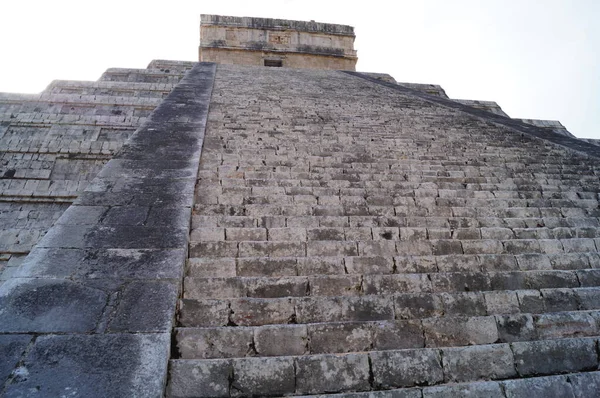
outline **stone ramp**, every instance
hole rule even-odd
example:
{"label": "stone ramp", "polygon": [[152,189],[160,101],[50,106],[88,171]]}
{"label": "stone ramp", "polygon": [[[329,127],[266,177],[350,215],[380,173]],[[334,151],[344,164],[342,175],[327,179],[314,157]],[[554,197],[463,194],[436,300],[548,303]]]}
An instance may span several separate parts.
{"label": "stone ramp", "polygon": [[[145,84],[118,80],[119,74],[110,74],[112,81],[85,82],[69,81],[55,81],[41,94],[22,94],[0,93],[0,221],[0,277],[0,283],[11,277],[32,248],[103,167],[118,151],[135,130],[145,122],[150,114],[164,99],[189,68],[189,63],[175,63],[168,73],[161,69],[137,70],[128,70],[125,80],[144,80]],[[153,61],[158,66],[170,65],[168,61]],[[164,75],[168,76],[169,83],[163,83]]]}
{"label": "stone ramp", "polygon": [[186,254],[193,194],[214,73],[214,64],[196,64],[151,115],[148,121],[127,140],[70,207],[63,213],[17,269],[13,277],[0,286],[0,376],[2,381],[0,395],[10,397],[39,396],[131,397],[163,397],[174,316]]}
{"label": "stone ramp", "polygon": [[598,338],[600,331],[598,167],[594,157],[528,134],[535,128],[461,104],[440,103],[384,83],[337,72],[276,69],[218,65],[197,184],[188,261],[170,369],[169,396],[315,396],[337,394],[360,397],[518,397],[525,396],[588,397],[600,390]]}

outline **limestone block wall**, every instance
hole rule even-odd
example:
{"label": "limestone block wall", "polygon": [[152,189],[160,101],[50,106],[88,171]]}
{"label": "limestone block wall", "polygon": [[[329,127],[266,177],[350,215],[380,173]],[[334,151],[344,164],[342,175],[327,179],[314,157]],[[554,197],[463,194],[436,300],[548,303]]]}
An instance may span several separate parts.
{"label": "limestone block wall", "polygon": [[194,63],[156,60],[146,70],[124,69],[110,69],[96,82],[54,81],[40,94],[29,95],[0,93],[0,221],[0,283],[9,278],[32,248],[140,125],[144,123],[149,115]]}
{"label": "limestone block wall", "polygon": [[241,64],[261,66],[265,65],[265,61],[281,61],[280,66],[298,68],[355,70],[357,58],[354,48],[354,30],[350,26],[308,22],[246,17],[241,18],[212,15],[201,15],[199,61],[229,64]]}

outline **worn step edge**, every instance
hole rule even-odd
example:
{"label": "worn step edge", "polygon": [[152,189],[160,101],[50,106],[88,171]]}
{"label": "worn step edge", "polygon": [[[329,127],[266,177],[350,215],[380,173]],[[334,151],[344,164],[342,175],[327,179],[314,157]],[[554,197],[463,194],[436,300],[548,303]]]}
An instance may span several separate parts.
{"label": "worn step edge", "polygon": [[442,385],[446,383],[494,380],[518,379],[524,377],[591,371],[598,370],[597,339],[589,338],[577,338],[453,348],[433,349],[396,350],[360,353],[230,359],[192,360],[175,359],[170,361],[170,382],[166,390],[169,397],[249,395],[271,396],[370,391],[412,387]]}
{"label": "worn step edge", "polygon": [[179,304],[179,326],[188,327],[233,326],[258,326],[276,324],[297,324],[351,321],[378,321],[457,316],[481,316],[523,313],[539,313],[572,310],[593,310],[600,309],[600,288],[561,289],[563,288],[550,289],[490,292],[432,293],[356,296],[261,298],[209,299],[180,299]]}
{"label": "worn step edge", "polygon": [[467,317],[425,318],[413,320],[311,323],[302,325],[293,324],[245,327],[176,328],[174,334],[179,359],[209,359],[269,356],[326,354],[405,349],[456,347],[525,341],[598,336],[600,324],[600,311],[569,311],[538,314],[521,313],[506,315]]}

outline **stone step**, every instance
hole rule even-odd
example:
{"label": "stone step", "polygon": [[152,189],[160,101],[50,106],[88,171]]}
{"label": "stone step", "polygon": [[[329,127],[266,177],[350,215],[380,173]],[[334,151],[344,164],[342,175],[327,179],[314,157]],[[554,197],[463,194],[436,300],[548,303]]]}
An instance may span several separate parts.
{"label": "stone step", "polygon": [[353,240],[293,241],[289,240],[273,241],[202,241],[190,242],[190,257],[268,257],[275,258],[284,256],[307,257],[340,256],[352,257],[359,256],[374,256],[429,255],[443,256],[448,255],[492,255],[511,254],[516,255],[596,252],[600,242],[600,238],[542,239],[512,239],[508,240],[480,239],[459,240],[455,239],[417,239],[413,238],[404,240],[363,240],[358,236]]}
{"label": "stone step", "polygon": [[292,236],[301,241],[353,241],[358,239],[366,241],[370,240],[378,241],[454,239],[461,240],[495,239],[502,240],[526,240],[531,239],[542,240],[591,239],[600,237],[600,227],[577,227],[573,228],[563,227],[550,228],[542,225],[532,228],[483,227],[459,228],[450,227],[446,221],[444,226],[420,227],[315,227],[308,228],[298,227],[291,227],[251,228],[247,227],[211,228],[195,228],[191,230],[190,238],[192,242],[213,241],[283,241]]}
{"label": "stone step", "polygon": [[164,98],[174,87],[175,83],[143,83],[129,82],[107,81],[89,82],[91,81],[77,81],[55,80],[45,89],[44,94],[94,95],[128,97],[153,98]]}
{"label": "stone step", "polygon": [[439,273],[466,273],[483,272],[489,280],[489,273],[508,271],[570,271],[600,268],[600,255],[594,251],[587,253],[575,253],[512,255],[507,254],[491,255],[457,255],[435,256],[430,255],[374,256],[349,257],[337,256],[289,257],[268,258],[262,257],[193,257],[188,260],[188,276],[201,278],[216,277],[273,277],[296,276],[338,275],[427,273],[432,276]]}
{"label": "stone step", "polygon": [[302,204],[238,204],[234,205],[222,204],[194,204],[194,211],[196,215],[242,215],[259,217],[266,216],[320,216],[343,217],[360,216],[383,217],[395,217],[404,218],[413,216],[426,217],[460,217],[483,218],[539,218],[545,215],[554,216],[558,213],[567,217],[596,218],[600,216],[599,208],[561,207],[548,210],[535,207],[492,208],[488,207],[454,206],[438,206],[434,200],[430,203],[423,201],[407,206],[333,206]]}
{"label": "stone step", "polygon": [[449,293],[472,292],[495,292],[507,290],[516,290],[588,287],[595,282],[595,276],[600,274],[598,269],[573,271],[555,270],[521,271],[412,273],[388,274],[321,275],[265,277],[265,276],[246,277],[242,276],[218,277],[199,277],[187,276],[184,284],[185,298],[192,299],[253,297],[258,298],[300,297],[377,295],[403,293]]}
{"label": "stone step", "polygon": [[426,318],[419,319],[369,322],[335,322],[300,324],[284,324],[263,326],[194,328],[176,328],[175,341],[179,359],[206,359],[296,355],[329,354],[370,351],[465,346],[525,341],[597,336],[600,325],[600,311],[591,311],[575,311],[535,314],[525,313],[489,316]]}
{"label": "stone step", "polygon": [[473,217],[419,217],[412,215],[406,217],[374,216],[280,216],[206,215],[192,214],[192,229],[201,228],[257,228],[337,228],[362,227],[371,228],[376,227],[385,228],[402,227],[425,228],[445,228],[453,230],[479,228],[505,228],[509,229],[548,228],[600,228],[600,222],[597,218],[575,217],[554,217],[550,216],[521,218]]}
{"label": "stone step", "polygon": [[600,389],[600,372],[593,372],[571,373],[565,375],[534,377],[496,382],[497,381],[486,381],[466,383],[454,383],[431,387],[398,389],[380,391],[319,395],[303,395],[302,398],[346,397],[351,398],[457,398],[470,397],[493,398],[528,398],[533,397],[556,398],[577,398],[598,397],[597,393]]}
{"label": "stone step", "polygon": [[185,73],[174,70],[169,70],[169,71],[157,69],[142,69],[120,68],[108,68],[102,75],[98,81],[117,81],[139,83],[137,82],[146,83],[156,83],[177,84],[183,77]]}
{"label": "stone step", "polygon": [[157,104],[148,102],[137,104],[120,104],[104,101],[104,103],[88,102],[83,101],[79,102],[54,102],[47,101],[42,102],[31,102],[22,104],[18,109],[10,111],[4,109],[0,103],[0,112],[5,113],[39,114],[38,118],[43,116],[56,114],[61,115],[75,115],[98,116],[147,116],[155,108]]}
{"label": "stone step", "polygon": [[525,342],[520,342],[436,349],[428,348],[401,350],[369,351],[359,353],[245,358],[200,360],[196,359],[174,359],[170,361],[170,381],[166,391],[169,397],[202,397],[297,395],[370,391],[471,382],[482,380],[508,380],[503,383],[510,389],[511,383],[531,382],[528,377],[592,371],[598,370],[597,338],[574,338]]}
{"label": "stone step", "polygon": [[167,69],[175,71],[180,73],[184,73],[193,68],[198,62],[192,61],[188,61],[166,60],[159,59],[157,60],[153,60],[148,64],[147,69],[156,69],[163,70]]}
{"label": "stone step", "polygon": [[555,287],[521,290],[509,290],[482,292],[422,293],[406,293],[398,292],[376,295],[312,296],[265,298],[215,298],[199,299],[185,298],[180,301],[179,324],[183,327],[241,326],[254,326],[295,323],[300,324],[325,322],[386,321],[405,319],[418,319],[426,317],[471,316],[485,316],[502,314],[527,313],[538,313],[562,311],[595,310],[600,308],[600,290],[595,286],[587,288],[563,288]]}
{"label": "stone step", "polygon": [[82,115],[72,114],[42,113],[34,112],[32,113],[21,113],[17,114],[9,113],[0,113],[0,122],[8,122],[12,125],[16,124],[20,125],[33,124],[37,125],[44,124],[49,127],[53,124],[87,125],[96,126],[137,127],[147,120],[145,116],[101,115]]}

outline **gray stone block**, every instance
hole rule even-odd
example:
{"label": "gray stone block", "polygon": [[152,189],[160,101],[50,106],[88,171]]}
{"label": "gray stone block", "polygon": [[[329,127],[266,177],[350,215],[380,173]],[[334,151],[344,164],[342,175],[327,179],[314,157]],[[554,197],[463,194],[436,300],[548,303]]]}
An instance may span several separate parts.
{"label": "gray stone block", "polygon": [[440,295],[435,294],[417,293],[415,294],[399,294],[394,297],[394,307],[397,319],[416,319],[441,316],[444,312],[444,307]]}
{"label": "gray stone block", "polygon": [[421,322],[416,320],[408,320],[406,321],[386,321],[374,323],[372,328],[374,333],[373,340],[373,345],[376,350],[391,350],[421,348],[425,346],[425,338]]}
{"label": "gray stone block", "polygon": [[435,387],[427,387],[423,389],[423,398],[506,398],[499,383],[490,381],[478,382],[450,385],[446,385]]}
{"label": "gray stone block", "polygon": [[294,393],[295,391],[295,375],[294,358],[250,358],[233,360],[233,380],[231,384],[230,391],[231,396],[238,396],[242,397],[262,395],[275,395],[279,396]]}
{"label": "gray stone block", "polygon": [[362,277],[359,275],[333,275],[323,276],[318,275],[309,277],[310,291],[311,296],[356,296],[361,294],[361,287]]}
{"label": "gray stone block", "polygon": [[38,337],[20,368],[20,373],[25,376],[14,379],[12,383],[6,386],[5,393],[7,397],[28,397],[34,391],[41,396],[67,396],[75,393],[80,396],[122,397],[127,396],[162,397],[167,374],[167,361],[170,343],[170,334],[121,334],[99,335],[50,335]]}
{"label": "gray stone block", "polygon": [[370,389],[369,378],[369,363],[368,356],[364,354],[348,354],[344,355],[314,355],[295,358],[296,368],[296,392],[302,394],[307,394],[327,392],[362,391]]}
{"label": "gray stone block", "polygon": [[295,313],[293,300],[289,298],[263,299],[258,298],[254,299],[232,299],[230,306],[231,310],[230,319],[233,324],[240,326],[255,326],[262,325],[283,323],[283,324],[291,322]]}
{"label": "gray stone block", "polygon": [[575,398],[585,398],[600,397],[600,372],[590,372],[588,373],[571,374],[566,377],[568,381],[571,385]]}
{"label": "gray stone block", "polygon": [[394,320],[394,308],[392,299],[384,296],[360,296],[358,297],[347,297],[342,302],[342,315],[344,320],[349,321],[365,321],[388,320]]}
{"label": "gray stone block", "polygon": [[309,346],[311,354],[339,353],[368,351],[373,343],[373,334],[371,324],[365,323],[343,322],[345,323],[332,323],[314,324],[308,326],[308,332],[310,340]]}
{"label": "gray stone block", "polygon": [[411,387],[417,385],[432,385],[443,381],[443,373],[440,354],[438,350],[426,349],[417,349],[415,350],[383,351],[370,353],[374,382],[376,387],[385,389],[401,387]]}
{"label": "gray stone block", "polygon": [[229,317],[230,311],[228,303],[226,301],[205,299],[201,300],[183,299],[179,303],[179,317],[178,321],[181,326],[188,327],[223,326],[227,326],[229,322]]}
{"label": "gray stone block", "polygon": [[538,377],[525,379],[504,381],[500,383],[504,388],[505,394],[507,398],[530,398],[534,397],[553,398],[574,398],[572,386],[567,381],[566,376],[554,376],[552,377]]}
{"label": "gray stone block", "polygon": [[505,342],[528,341],[537,339],[537,332],[534,324],[534,320],[532,316],[528,314],[516,314],[512,315],[495,316],[498,330],[499,342]]}
{"label": "gray stone block", "polygon": [[210,397],[230,397],[230,379],[233,375],[233,368],[231,360],[187,360],[179,359],[170,361],[169,382],[167,389],[167,396],[175,398]]}
{"label": "gray stone block", "polygon": [[511,343],[515,359],[515,363],[520,376],[546,375],[567,372],[575,372],[585,370],[597,369],[598,365],[598,359],[596,351],[596,342],[591,339],[570,339],[524,342]]}
{"label": "gray stone block", "polygon": [[338,297],[309,297],[311,298],[294,299],[296,315],[296,319],[298,323],[316,323],[325,321],[330,322],[342,321],[344,319],[342,315],[342,305],[346,298]]}
{"label": "gray stone block", "polygon": [[89,284],[79,283],[68,280],[54,279],[22,279],[14,278],[0,286],[0,332],[20,332],[31,333],[72,332],[84,333],[93,331],[97,325],[107,304],[108,293]]}
{"label": "gray stone block", "polygon": [[264,326],[254,329],[254,336],[255,348],[258,354],[264,356],[302,355],[308,352],[308,334],[306,325],[275,325],[273,326]]}
{"label": "gray stone block", "polygon": [[179,292],[179,283],[169,281],[133,281],[125,285],[119,296],[114,313],[108,327],[111,332],[167,332],[171,331],[174,320],[176,303]]}
{"label": "gray stone block", "polygon": [[2,359],[0,362],[0,383],[4,384],[6,380],[16,367],[26,349],[34,337],[30,335],[0,335],[0,358]]}
{"label": "gray stone block", "polygon": [[495,344],[470,347],[452,348],[446,348],[442,350],[443,354],[443,364],[445,379],[446,382],[459,382],[483,380],[505,379],[516,376],[513,355],[508,344]]}
{"label": "gray stone block", "polygon": [[252,345],[253,329],[240,327],[236,328],[230,327],[223,327],[219,328],[180,328],[176,329],[175,336],[178,352],[181,359],[199,359],[222,358],[229,358],[242,357],[253,354]]}
{"label": "gray stone block", "polygon": [[498,340],[498,331],[494,317],[444,317],[438,318],[423,319],[422,323],[427,347],[458,346],[476,344],[492,344]]}

